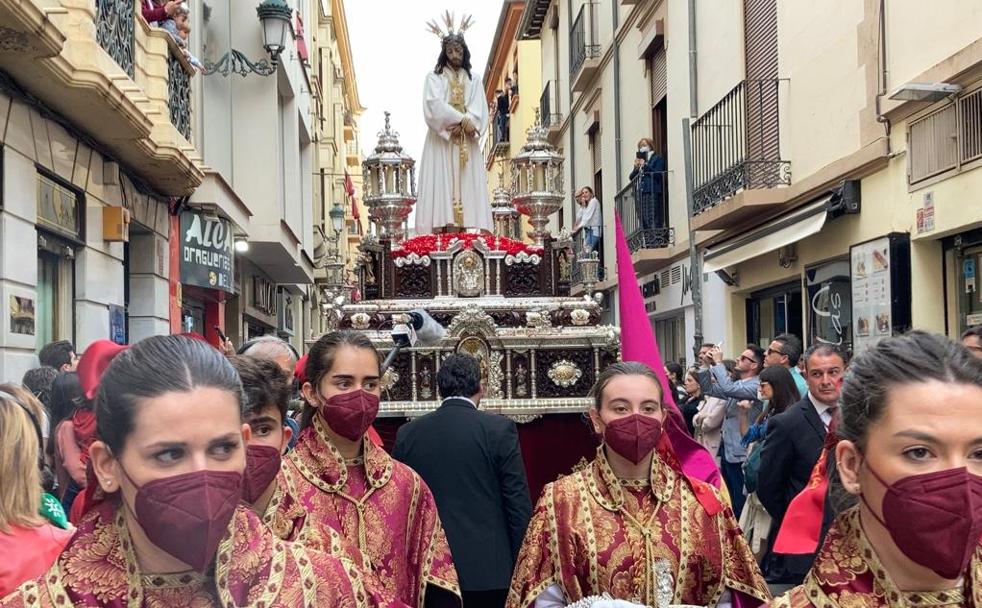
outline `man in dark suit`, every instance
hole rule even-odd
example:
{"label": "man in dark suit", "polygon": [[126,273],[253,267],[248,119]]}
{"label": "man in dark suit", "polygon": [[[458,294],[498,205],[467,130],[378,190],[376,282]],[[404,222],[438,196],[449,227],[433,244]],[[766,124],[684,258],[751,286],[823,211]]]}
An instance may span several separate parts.
{"label": "man in dark suit", "polygon": [[483,394],[479,363],[474,357],[455,353],[443,361],[437,376],[438,391],[444,401],[437,410],[399,428],[393,456],[416,470],[431,489],[448,539],[460,582],[464,608],[504,606],[515,561],[531,516],[532,507],[515,423],[500,415],[479,411],[477,407]]}
{"label": "man in dark suit", "polygon": [[[805,354],[807,396],[786,411],[768,420],[765,439],[762,449],[758,477],[757,496],[773,520],[769,544],[772,544],[790,503],[807,485],[812,471],[820,456],[830,424],[837,411],[841,382],[846,366],[846,356],[836,345],[820,344],[810,348]],[[772,556],[767,562],[768,580],[773,583],[801,584],[815,556]]]}

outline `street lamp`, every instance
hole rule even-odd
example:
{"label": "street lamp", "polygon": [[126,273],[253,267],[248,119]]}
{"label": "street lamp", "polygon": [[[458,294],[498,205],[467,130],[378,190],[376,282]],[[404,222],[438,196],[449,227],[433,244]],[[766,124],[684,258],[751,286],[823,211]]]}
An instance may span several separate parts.
{"label": "street lamp", "polygon": [[340,233],[344,231],[345,211],[339,202],[335,202],[330,210],[329,214],[336,239],[339,238]]}
{"label": "street lamp", "polygon": [[235,49],[226,52],[215,64],[205,63],[204,75],[219,73],[226,77],[231,73],[236,73],[244,77],[250,72],[263,76],[268,76],[276,72],[278,65],[278,57],[286,47],[286,30],[291,29],[292,10],[285,0],[265,0],[255,9],[262,26],[263,36],[263,46],[269,57],[253,62],[243,53]]}

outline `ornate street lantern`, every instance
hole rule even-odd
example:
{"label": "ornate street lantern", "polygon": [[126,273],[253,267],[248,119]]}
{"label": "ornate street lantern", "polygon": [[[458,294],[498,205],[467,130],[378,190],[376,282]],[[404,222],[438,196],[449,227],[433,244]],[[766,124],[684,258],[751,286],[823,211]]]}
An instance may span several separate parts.
{"label": "ornate street lantern", "polygon": [[363,161],[364,193],[363,200],[368,208],[370,218],[380,230],[383,238],[387,236],[394,243],[401,241],[404,236],[404,223],[416,201],[415,162],[411,157],[404,153],[397,134],[390,129],[390,113],[385,111],[385,129],[379,133],[379,140],[374,152]]}
{"label": "ornate street lantern", "polygon": [[543,246],[550,233],[546,227],[550,216],[561,208],[564,196],[563,187],[563,157],[547,140],[547,130],[536,120],[534,125],[527,132],[527,142],[516,156],[511,160],[512,170],[513,205],[520,213],[529,217],[529,221],[533,229],[531,233],[536,245]]}
{"label": "ornate street lantern", "polygon": [[226,77],[232,74],[238,74],[244,77],[251,73],[263,76],[269,76],[276,72],[280,55],[285,49],[288,42],[287,32],[290,31],[292,40],[292,10],[285,0],[265,0],[255,8],[261,24],[263,36],[263,44],[267,57],[254,62],[243,52],[232,48],[214,63],[205,62],[204,74],[209,75],[217,73]]}
{"label": "ornate street lantern", "polygon": [[256,9],[257,15],[261,22],[263,29],[264,48],[274,61],[286,47],[286,33],[291,27],[292,8],[283,0],[265,0]]}

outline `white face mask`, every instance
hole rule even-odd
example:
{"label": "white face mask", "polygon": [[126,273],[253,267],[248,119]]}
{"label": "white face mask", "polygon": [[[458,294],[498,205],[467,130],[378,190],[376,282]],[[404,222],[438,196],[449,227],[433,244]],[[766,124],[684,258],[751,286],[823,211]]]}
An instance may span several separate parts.
{"label": "white face mask", "polygon": [[639,148],[639,152],[647,154],[650,150],[648,146],[642,146]]}

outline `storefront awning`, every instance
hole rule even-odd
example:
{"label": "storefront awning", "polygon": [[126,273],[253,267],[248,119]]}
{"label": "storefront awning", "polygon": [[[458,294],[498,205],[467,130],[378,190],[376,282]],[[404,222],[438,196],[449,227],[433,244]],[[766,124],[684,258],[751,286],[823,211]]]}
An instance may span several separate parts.
{"label": "storefront awning", "polygon": [[724,269],[799,241],[820,231],[826,222],[831,194],[783,216],[777,218],[749,232],[707,250],[704,255],[703,272],[713,272]]}

